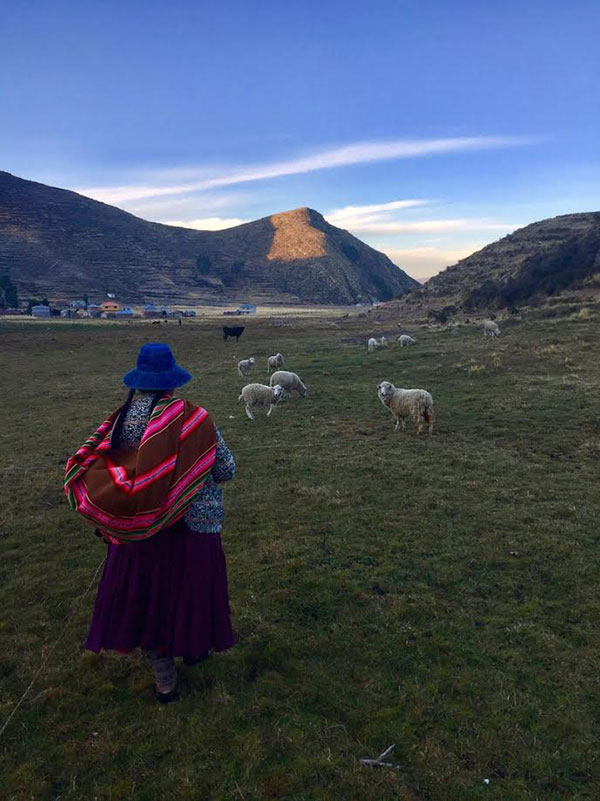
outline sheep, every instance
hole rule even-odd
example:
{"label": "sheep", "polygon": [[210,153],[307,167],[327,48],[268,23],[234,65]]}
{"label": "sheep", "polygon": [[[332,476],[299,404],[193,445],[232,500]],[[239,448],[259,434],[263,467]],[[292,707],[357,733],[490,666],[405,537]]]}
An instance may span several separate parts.
{"label": "sheep", "polygon": [[296,373],[285,371],[277,371],[270,376],[270,383],[271,387],[278,384],[282,387],[285,392],[291,394],[292,391],[297,391],[303,398],[307,392],[307,388]]}
{"label": "sheep", "polygon": [[388,347],[388,343],[386,337],[384,336],[382,336],[380,340],[379,345],[381,347]]}
{"label": "sheep", "polygon": [[497,324],[492,320],[485,320],[483,324],[484,337],[490,336],[494,337],[496,336],[500,336],[501,332]]}
{"label": "sheep", "polygon": [[268,371],[270,373],[277,370],[283,366],[284,362],[284,358],[282,354],[278,352],[275,356],[269,356],[267,361]]}
{"label": "sheep", "polygon": [[279,383],[272,387],[257,383],[253,383],[244,386],[237,401],[244,401],[246,413],[250,420],[255,420],[252,410],[255,407],[262,407],[269,406],[266,417],[269,417],[274,407],[282,397],[283,389]]}
{"label": "sheep", "polygon": [[376,339],[372,337],[368,339],[367,344],[367,349],[369,353],[371,353],[375,351],[379,345]]}
{"label": "sheep", "polygon": [[256,361],[254,357],[250,357],[249,359],[242,360],[237,364],[238,370],[238,374],[243,377],[251,370]]}
{"label": "sheep", "polygon": [[434,421],[433,410],[433,399],[430,393],[422,389],[407,389],[397,388],[390,382],[384,381],[379,384],[377,391],[378,396],[383,405],[389,408],[396,421],[394,430],[398,431],[399,427],[404,432],[407,418],[411,418],[418,426],[417,433],[422,433],[424,423],[428,423],[428,435],[432,434]]}
{"label": "sheep", "polygon": [[397,340],[402,347],[408,346],[416,344],[416,340],[407,334],[403,334],[398,337]]}

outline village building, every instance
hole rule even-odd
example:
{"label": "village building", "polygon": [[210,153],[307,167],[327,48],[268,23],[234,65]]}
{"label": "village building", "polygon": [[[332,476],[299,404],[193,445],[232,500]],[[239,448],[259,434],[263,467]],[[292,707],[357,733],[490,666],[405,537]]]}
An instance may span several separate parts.
{"label": "village building", "polygon": [[49,306],[44,305],[36,305],[32,307],[31,312],[32,316],[36,318],[50,318],[51,314]]}
{"label": "village building", "polygon": [[160,309],[152,303],[149,303],[144,305],[142,310],[143,316],[149,318],[156,317],[160,317],[161,315]]}
{"label": "village building", "polygon": [[133,310],[129,307],[123,307],[115,312],[115,318],[132,318],[134,315]]}
{"label": "village building", "polygon": [[101,313],[111,313],[113,314],[119,310],[121,306],[117,302],[113,300],[108,300],[110,301],[105,301],[100,305],[100,309]]}

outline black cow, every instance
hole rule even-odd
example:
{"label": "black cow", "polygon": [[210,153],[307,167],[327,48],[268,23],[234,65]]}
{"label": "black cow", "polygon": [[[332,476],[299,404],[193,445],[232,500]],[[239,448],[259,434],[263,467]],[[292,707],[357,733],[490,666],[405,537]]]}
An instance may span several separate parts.
{"label": "black cow", "polygon": [[236,341],[238,341],[240,336],[244,333],[245,327],[243,326],[234,326],[236,327],[223,326],[223,337],[226,342],[229,337],[236,337]]}

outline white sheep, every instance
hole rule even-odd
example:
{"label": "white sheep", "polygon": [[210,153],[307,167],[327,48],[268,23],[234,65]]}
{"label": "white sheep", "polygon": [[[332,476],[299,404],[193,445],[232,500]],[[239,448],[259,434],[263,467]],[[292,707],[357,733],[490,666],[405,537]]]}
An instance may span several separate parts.
{"label": "white sheep", "polygon": [[243,377],[249,373],[256,361],[254,357],[250,357],[249,359],[241,360],[237,366],[239,375]]}
{"label": "white sheep", "polygon": [[269,356],[267,361],[268,371],[270,373],[279,369],[283,366],[284,362],[284,356],[279,352],[273,356]]}
{"label": "white sheep", "polygon": [[270,376],[270,384],[272,387],[278,383],[283,388],[286,393],[290,393],[293,391],[297,391],[303,398],[307,392],[307,388],[296,373],[285,371],[277,371]]}
{"label": "white sheep", "polygon": [[398,337],[397,340],[402,347],[408,346],[416,344],[416,340],[409,335],[403,334]]}
{"label": "white sheep", "polygon": [[283,389],[279,383],[272,387],[266,385],[255,383],[244,386],[238,399],[238,402],[243,400],[245,403],[245,410],[248,417],[252,420],[255,420],[252,411],[254,407],[263,407],[269,406],[267,413],[267,417],[270,415],[274,407],[282,397]]}
{"label": "white sheep", "polygon": [[378,396],[383,405],[389,408],[396,421],[395,426],[396,431],[400,428],[404,432],[407,418],[411,419],[418,425],[417,434],[422,433],[424,423],[427,423],[429,436],[432,432],[434,420],[433,409],[433,398],[428,391],[421,389],[407,389],[397,388],[390,382],[384,381],[379,384],[377,391]]}
{"label": "white sheep", "polygon": [[501,332],[497,324],[492,320],[485,320],[483,324],[484,337],[491,336],[493,337],[502,335]]}
{"label": "white sheep", "polygon": [[369,353],[371,353],[375,351],[379,345],[379,344],[375,338],[371,337],[367,340],[367,349]]}
{"label": "white sheep", "polygon": [[382,336],[379,343],[379,347],[388,347],[388,343],[386,337],[384,336]]}

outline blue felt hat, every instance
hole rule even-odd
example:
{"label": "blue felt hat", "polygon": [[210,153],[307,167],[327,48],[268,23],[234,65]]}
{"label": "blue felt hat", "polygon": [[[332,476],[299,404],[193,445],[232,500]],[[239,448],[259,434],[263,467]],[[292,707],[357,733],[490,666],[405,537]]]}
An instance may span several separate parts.
{"label": "blue felt hat", "polygon": [[124,375],[123,381],[126,386],[132,389],[159,390],[173,389],[187,383],[192,377],[190,373],[178,366],[169,346],[161,343],[153,343],[142,346],[138,355],[136,368],[131,370]]}

